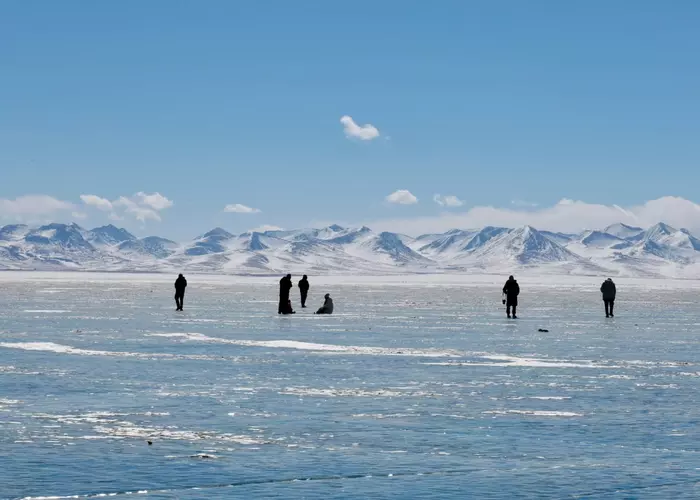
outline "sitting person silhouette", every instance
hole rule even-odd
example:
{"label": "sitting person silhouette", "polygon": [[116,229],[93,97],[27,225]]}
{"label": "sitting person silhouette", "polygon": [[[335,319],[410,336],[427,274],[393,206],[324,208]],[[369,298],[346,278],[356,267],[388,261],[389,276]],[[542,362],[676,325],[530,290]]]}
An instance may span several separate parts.
{"label": "sitting person silhouette", "polygon": [[333,312],[334,307],[332,297],[331,299],[330,294],[326,294],[324,303],[322,307],[318,309],[318,311],[314,314],[332,314]]}
{"label": "sitting person silhouette", "polygon": [[296,314],[292,307],[291,300],[288,299],[286,305],[287,306],[281,307],[281,311],[280,313],[284,315],[291,314]]}

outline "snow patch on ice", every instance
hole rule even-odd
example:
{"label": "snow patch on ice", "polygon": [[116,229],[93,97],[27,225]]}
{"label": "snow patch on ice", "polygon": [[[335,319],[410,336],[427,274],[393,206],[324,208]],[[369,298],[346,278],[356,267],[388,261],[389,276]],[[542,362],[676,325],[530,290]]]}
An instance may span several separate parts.
{"label": "snow patch on ice", "polygon": [[88,356],[129,357],[143,359],[177,359],[200,360],[211,360],[232,359],[221,356],[199,355],[187,355],[164,353],[152,353],[111,351],[84,349],[51,342],[0,342],[0,347],[30,351],[36,351],[51,352],[59,354],[66,354]]}
{"label": "snow patch on ice", "polygon": [[578,417],[583,416],[583,414],[574,412],[556,411],[534,410],[494,410],[490,411],[484,411],[483,414],[504,415],[512,414],[532,416],[557,417]]}
{"label": "snow patch on ice", "polygon": [[326,344],[314,343],[291,340],[278,340],[264,341],[228,339],[213,337],[197,333],[159,333],[147,335],[172,338],[181,338],[187,341],[193,341],[229,344],[253,347],[269,347],[274,348],[303,350],[319,352],[365,355],[434,357],[460,357],[465,354],[459,351],[451,350],[418,349],[412,348],[393,348]]}

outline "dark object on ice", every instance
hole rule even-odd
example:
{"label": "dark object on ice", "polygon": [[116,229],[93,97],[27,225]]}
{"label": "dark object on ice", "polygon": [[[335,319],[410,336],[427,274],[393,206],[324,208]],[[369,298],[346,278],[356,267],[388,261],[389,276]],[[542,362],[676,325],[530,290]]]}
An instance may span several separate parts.
{"label": "dark object on ice", "polygon": [[184,298],[185,290],[187,286],[187,282],[183,274],[179,274],[178,278],[176,280],[174,285],[175,291],[176,311],[183,311]]}
{"label": "dark object on ice", "polygon": [[538,332],[547,333],[549,332],[549,330],[540,328],[539,330],[538,328]]}
{"label": "dark object on ice", "polygon": [[318,311],[314,314],[332,314],[334,309],[333,301],[329,294],[326,294],[324,298],[325,298],[323,306],[317,310]]}
{"label": "dark object on ice", "polygon": [[301,307],[306,309],[306,302],[310,285],[309,284],[307,275],[303,275],[303,278],[299,281],[298,286],[300,290],[301,300]]}
{"label": "dark object on ice", "polygon": [[603,282],[600,289],[604,303],[605,307],[606,318],[610,317],[614,317],[613,310],[614,312],[614,303],[616,296],[616,287],[614,283],[610,277]]}
{"label": "dark object on ice", "polygon": [[280,314],[286,315],[291,314],[296,314],[292,307],[291,300],[288,300],[286,305],[285,306],[281,308],[281,310]]}
{"label": "dark object on ice", "polygon": [[291,274],[288,274],[280,280],[279,303],[278,310],[278,314],[286,314],[287,306],[289,301],[289,297],[290,291],[293,285],[291,280],[292,276]]}
{"label": "dark object on ice", "polygon": [[148,440],[147,442],[150,447],[153,443],[151,442],[153,441]]}
{"label": "dark object on ice", "polygon": [[518,296],[520,292],[519,286],[517,282],[512,275],[511,275],[505,284],[503,288],[502,292],[506,297],[505,303],[506,305],[506,312],[509,319],[511,316],[511,307],[512,309],[512,317],[517,318],[516,313],[518,302]]}

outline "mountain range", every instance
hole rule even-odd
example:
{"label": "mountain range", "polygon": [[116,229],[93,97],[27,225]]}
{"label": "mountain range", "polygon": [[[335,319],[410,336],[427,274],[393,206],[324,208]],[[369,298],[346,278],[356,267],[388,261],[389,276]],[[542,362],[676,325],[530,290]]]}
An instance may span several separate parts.
{"label": "mountain range", "polygon": [[259,275],[279,274],[284,272],[317,274],[508,273],[527,270],[534,273],[649,277],[700,278],[700,240],[689,231],[660,223],[646,229],[620,224],[574,234],[543,231],[527,226],[517,228],[487,227],[476,229],[456,229],[441,233],[413,237],[391,232],[376,232],[365,226],[350,228],[333,225],[319,229],[279,230],[233,234],[218,227],[188,242],[180,243],[156,236],[138,238],[126,230],[112,225],[89,229],[73,224],[52,223],[38,227],[17,224],[0,227],[0,270],[67,270],[145,272],[190,272]]}

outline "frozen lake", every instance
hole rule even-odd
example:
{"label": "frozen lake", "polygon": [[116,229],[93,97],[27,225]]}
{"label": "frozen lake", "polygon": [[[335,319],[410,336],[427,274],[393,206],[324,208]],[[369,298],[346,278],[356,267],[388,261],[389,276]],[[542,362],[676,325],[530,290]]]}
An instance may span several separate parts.
{"label": "frozen lake", "polygon": [[[88,498],[141,492],[150,498],[671,498],[700,497],[700,376],[698,282],[619,280],[615,319],[606,320],[598,288],[603,278],[521,278],[520,320],[506,320],[499,296],[505,277],[311,278],[310,308],[291,317],[277,316],[277,279],[190,277],[184,312],[175,313],[171,276],[0,273],[0,498],[50,497]],[[327,291],[335,298],[336,314],[327,318],[312,315]]]}

